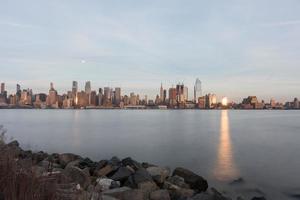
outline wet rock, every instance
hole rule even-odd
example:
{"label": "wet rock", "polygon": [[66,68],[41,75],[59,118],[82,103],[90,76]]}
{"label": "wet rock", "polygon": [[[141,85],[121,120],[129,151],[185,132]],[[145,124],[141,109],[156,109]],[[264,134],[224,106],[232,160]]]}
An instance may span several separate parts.
{"label": "wet rock", "polygon": [[125,181],[132,173],[133,175],[133,171],[132,171],[126,167],[120,167],[110,178],[116,181]]}
{"label": "wet rock", "polygon": [[165,180],[170,174],[170,169],[161,167],[149,167],[146,169],[153,179],[153,180],[159,184],[162,184]]}
{"label": "wet rock", "polygon": [[114,168],[113,170],[113,166],[112,166],[109,164],[104,167],[98,170],[96,170],[95,169],[94,174],[99,177],[105,176],[112,172],[113,172]]}
{"label": "wet rock", "polygon": [[176,175],[181,177],[184,178],[185,182],[190,185],[191,188],[197,190],[201,192],[202,191],[206,191],[208,187],[208,184],[206,180],[202,177],[198,175],[187,169],[183,168],[176,168],[173,173],[173,176]]}
{"label": "wet rock", "polygon": [[125,166],[129,166],[135,170],[137,170],[143,167],[142,164],[141,164],[138,162],[129,157],[126,158],[122,160],[122,164]]}
{"label": "wet rock", "polygon": [[183,178],[179,176],[175,175],[176,176],[168,177],[166,181],[166,182],[170,183],[179,187],[188,189],[190,188],[189,185],[184,182],[184,178]]}
{"label": "wet rock", "polygon": [[155,190],[157,191],[153,191],[150,195],[150,200],[171,200],[169,193],[167,190]]}
{"label": "wet rock", "polygon": [[62,166],[63,167],[64,167],[69,163],[76,160],[80,159],[80,156],[70,153],[63,153],[65,154],[60,154],[59,157],[59,162]]}
{"label": "wet rock", "polygon": [[169,190],[169,192],[171,199],[187,199],[191,197],[195,194],[195,191],[191,189],[180,188],[178,187],[177,189],[173,190]]}
{"label": "wet rock", "polygon": [[67,168],[66,167],[64,171],[63,170],[63,174],[67,177],[73,182],[77,184],[80,184],[81,187],[86,188],[90,185],[91,181],[89,176],[83,171],[77,167],[71,166]]}

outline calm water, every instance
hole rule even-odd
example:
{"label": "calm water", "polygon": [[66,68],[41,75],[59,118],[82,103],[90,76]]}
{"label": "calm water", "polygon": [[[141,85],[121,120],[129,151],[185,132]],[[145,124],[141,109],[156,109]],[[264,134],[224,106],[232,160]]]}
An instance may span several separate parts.
{"label": "calm water", "polygon": [[[282,193],[294,189],[300,189],[300,111],[211,111],[189,110],[46,110],[0,110],[0,122],[8,131],[7,135],[20,141],[24,148],[54,152],[71,152],[97,160],[109,158],[115,155],[121,158],[130,156],[139,161],[147,161],[156,164],[173,168],[177,166],[186,167],[200,174],[209,180],[210,185],[214,185],[233,194],[241,193],[248,195],[258,194],[261,190],[271,199],[289,199]],[[230,181],[242,176],[246,183],[239,186],[227,185]]]}

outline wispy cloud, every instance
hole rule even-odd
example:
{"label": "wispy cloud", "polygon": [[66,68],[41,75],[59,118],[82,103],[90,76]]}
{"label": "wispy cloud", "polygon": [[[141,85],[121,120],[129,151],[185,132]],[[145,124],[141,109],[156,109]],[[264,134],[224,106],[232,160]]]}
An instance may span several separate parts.
{"label": "wispy cloud", "polygon": [[29,24],[25,24],[11,21],[8,21],[0,20],[0,26],[8,26],[18,28],[36,28],[37,26]]}

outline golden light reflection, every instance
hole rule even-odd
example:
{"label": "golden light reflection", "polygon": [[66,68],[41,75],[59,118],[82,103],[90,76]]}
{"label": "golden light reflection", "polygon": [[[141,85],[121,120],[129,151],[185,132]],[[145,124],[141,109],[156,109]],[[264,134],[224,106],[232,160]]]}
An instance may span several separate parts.
{"label": "golden light reflection", "polygon": [[234,159],[233,157],[231,140],[230,135],[230,130],[228,116],[228,111],[226,110],[222,110],[221,114],[220,129],[220,135],[218,149],[217,159],[216,164],[214,170],[214,175],[217,180],[222,181],[227,181],[232,180],[238,177],[239,173],[235,165]]}

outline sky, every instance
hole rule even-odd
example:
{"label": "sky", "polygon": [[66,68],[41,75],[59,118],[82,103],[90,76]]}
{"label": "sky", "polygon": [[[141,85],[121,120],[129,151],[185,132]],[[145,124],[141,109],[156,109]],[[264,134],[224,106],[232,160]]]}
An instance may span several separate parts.
{"label": "sky", "polygon": [[94,90],[103,86],[121,87],[124,93],[134,92],[152,97],[159,93],[160,83],[166,88],[181,82],[188,86],[190,99],[192,98],[194,81],[198,78],[202,81],[203,93],[215,93],[219,97],[225,96],[236,101],[250,95],[256,95],[261,99],[268,100],[272,97],[279,100],[291,100],[295,97],[300,97],[300,0],[253,0],[249,1],[235,0],[218,1],[184,0],[39,0],[0,0],[0,82],[5,82],[8,93],[15,92],[15,84],[20,83],[22,88],[32,88],[34,92],[47,92],[51,81],[60,93],[71,90],[72,81],[76,79],[83,90],[85,81],[90,80]]}

